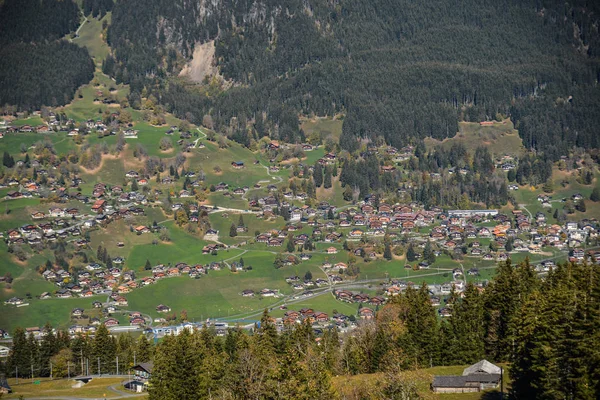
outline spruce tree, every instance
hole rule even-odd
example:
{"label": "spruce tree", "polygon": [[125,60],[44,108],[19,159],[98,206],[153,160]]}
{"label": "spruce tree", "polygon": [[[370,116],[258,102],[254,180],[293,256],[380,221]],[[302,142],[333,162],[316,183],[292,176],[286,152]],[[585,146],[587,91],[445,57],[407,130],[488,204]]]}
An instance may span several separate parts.
{"label": "spruce tree", "polygon": [[332,173],[330,168],[326,166],[325,171],[323,185],[325,189],[328,189],[332,187]]}
{"label": "spruce tree", "polygon": [[600,201],[600,187],[595,187],[592,192],[590,196],[590,200],[594,202],[596,202]]}
{"label": "spruce tree", "polygon": [[[106,326],[102,324],[97,329],[92,345],[90,364],[90,369],[96,373],[109,373],[116,370],[116,344],[113,337],[111,337]],[[101,370],[97,370],[99,366]]]}
{"label": "spruce tree", "polygon": [[416,253],[412,245],[413,244],[410,244],[407,250],[407,251],[406,255],[407,261],[412,262],[416,260]]}
{"label": "spruce tree", "polygon": [[392,256],[391,248],[389,244],[386,244],[385,246],[383,255],[384,259],[389,260],[387,261],[392,260],[393,257]]}
{"label": "spruce tree", "polygon": [[314,165],[313,176],[314,185],[318,188],[322,186],[323,182],[323,169],[320,163],[316,162]]}
{"label": "spruce tree", "polygon": [[40,346],[40,376],[47,377],[45,376],[50,376],[50,359],[56,354],[60,351],[56,338],[52,330],[52,327],[50,323],[46,323],[43,329],[43,337]]}
{"label": "spruce tree", "polygon": [[12,350],[9,357],[8,363],[11,374],[18,374],[17,377],[24,377],[29,375],[31,366],[30,358],[31,354],[28,348],[26,334],[24,329],[18,326],[13,333],[13,341]]}

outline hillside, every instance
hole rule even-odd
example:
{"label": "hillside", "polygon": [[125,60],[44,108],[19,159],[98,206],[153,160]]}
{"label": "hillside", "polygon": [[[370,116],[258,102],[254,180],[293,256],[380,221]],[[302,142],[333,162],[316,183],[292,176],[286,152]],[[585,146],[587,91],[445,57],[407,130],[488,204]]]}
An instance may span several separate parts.
{"label": "hillside", "polygon": [[[296,118],[286,118],[287,113],[330,115],[340,112],[347,113],[340,145],[351,151],[357,148],[356,138],[383,138],[387,143],[399,147],[426,137],[440,139],[455,136],[459,121],[478,121],[492,119],[499,115],[511,117],[528,147],[544,151],[554,160],[572,145],[588,148],[599,145],[594,130],[597,113],[591,112],[599,97],[596,81],[599,71],[596,3],[547,1],[542,8],[536,1],[466,1],[457,6],[454,1],[438,0],[431,2],[362,2],[348,0],[332,3],[323,1],[247,2],[228,0],[213,2],[177,2],[177,6],[167,6],[162,0],[144,1],[118,2],[108,37],[117,61],[107,72],[132,85],[134,99],[145,88],[153,91],[168,109],[197,123],[207,114],[211,115],[218,130],[225,132],[231,129],[231,118],[235,117],[251,140],[267,134],[289,141],[301,140]],[[207,89],[167,78],[178,75],[197,47],[215,40],[215,56],[205,64],[215,64],[226,83],[222,86],[223,96],[210,95]],[[170,82],[166,89],[163,83],[164,77]]]}
{"label": "hillside", "polygon": [[29,111],[38,110],[43,106],[57,106],[69,103],[73,98],[78,87],[92,80],[94,68],[87,51],[67,41],[66,36],[76,31],[80,22],[79,7],[71,0],[7,0],[0,3],[0,101],[1,113],[10,114],[16,111]]}

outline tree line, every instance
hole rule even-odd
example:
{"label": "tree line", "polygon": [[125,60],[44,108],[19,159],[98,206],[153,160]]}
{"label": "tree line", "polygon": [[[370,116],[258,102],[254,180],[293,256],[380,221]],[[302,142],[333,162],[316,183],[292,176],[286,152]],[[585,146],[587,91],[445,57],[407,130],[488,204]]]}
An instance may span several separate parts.
{"label": "tree line", "polygon": [[70,376],[97,374],[113,374],[117,372],[126,373],[135,363],[146,362],[152,359],[154,348],[143,334],[137,340],[128,334],[116,337],[112,336],[104,325],[99,325],[93,336],[85,333],[78,333],[72,339],[66,331],[59,330],[55,331],[49,323],[41,329],[41,339],[37,340],[32,333],[27,334],[23,328],[17,328],[13,334],[13,347],[7,363],[2,365],[5,375],[22,378],[37,377],[47,377],[62,378]]}
{"label": "tree line", "polygon": [[154,366],[150,388],[150,399],[225,398],[335,398],[336,394],[331,383],[331,376],[383,372],[394,379],[381,381],[380,390],[372,399],[415,392],[397,376],[399,371],[442,365],[462,365],[476,362],[482,359],[507,363],[512,383],[510,393],[514,399],[537,399],[560,398],[595,399],[600,393],[600,359],[598,326],[600,319],[600,275],[595,264],[561,263],[541,278],[527,260],[514,266],[510,260],[499,265],[496,275],[484,289],[469,283],[460,295],[453,289],[443,301],[451,316],[439,319],[427,285],[408,288],[378,311],[374,322],[362,322],[351,333],[340,335],[334,327],[317,335],[309,323],[287,325],[279,334],[272,318],[265,311],[250,335],[237,328],[230,329],[225,337],[219,337],[213,329],[205,328],[193,331],[183,330],[179,336],[167,336],[153,347],[143,335],[136,341],[126,334],[114,339],[101,324],[93,337],[81,333],[72,339],[64,332],[53,333],[51,326],[45,325],[40,343],[19,327],[15,332],[12,352],[5,373],[22,377],[49,375],[51,362],[54,376],[64,376],[69,373],[114,373],[117,369],[117,357],[122,372],[136,362],[153,360]]}

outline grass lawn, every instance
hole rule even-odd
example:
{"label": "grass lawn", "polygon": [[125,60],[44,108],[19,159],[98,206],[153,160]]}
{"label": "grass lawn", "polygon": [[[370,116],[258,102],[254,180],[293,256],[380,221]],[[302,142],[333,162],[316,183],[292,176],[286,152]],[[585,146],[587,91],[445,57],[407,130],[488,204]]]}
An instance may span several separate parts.
{"label": "grass lawn", "polygon": [[[424,400],[477,400],[482,399],[491,400],[500,398],[500,393],[496,390],[492,390],[481,393],[436,394],[431,391],[430,385],[433,381],[434,375],[462,375],[462,371],[468,366],[443,366],[417,370],[415,371],[402,371],[399,378],[415,384],[419,394]],[[378,373],[376,374],[364,374],[353,376],[337,376],[332,379],[333,386],[342,397],[347,399],[368,398],[371,393],[375,392],[379,380],[383,378],[383,374]],[[507,391],[507,383],[505,382],[503,391]],[[504,374],[506,380],[508,374]]]}
{"label": "grass lawn", "polygon": [[110,48],[102,38],[101,36],[102,32],[102,24],[105,19],[109,24],[111,20],[111,12],[108,12],[102,20],[99,20],[95,18],[88,18],[88,20],[79,31],[79,37],[75,38],[72,42],[87,49],[90,55],[94,60],[96,64],[101,64],[102,62],[110,52]]}
{"label": "grass lawn", "polygon": [[[50,141],[54,146],[54,148],[59,155],[67,153],[76,146],[72,139],[68,137],[65,132],[51,133],[30,133],[11,133],[6,135],[0,142],[0,152],[8,151],[16,160],[25,160],[25,154],[21,153],[21,144],[25,144],[28,148],[39,142]],[[30,149],[29,154],[31,159],[36,158]]]}
{"label": "grass lawn", "polygon": [[462,143],[470,154],[474,154],[476,148],[482,145],[488,147],[492,156],[501,156],[506,154],[514,156],[519,156],[524,150],[521,139],[509,118],[501,122],[494,123],[492,126],[482,126],[478,123],[463,122],[459,123],[459,132],[453,137],[441,141],[429,138],[425,138],[425,143],[428,149],[441,145],[447,150],[455,143]]}
{"label": "grass lawn", "polygon": [[[192,279],[186,276],[165,279],[147,287],[139,289],[127,295],[129,303],[129,309],[145,312],[155,317],[159,317],[154,308],[159,304],[167,304],[175,313],[185,309],[191,319],[225,317],[269,308],[279,300],[275,298],[241,297],[241,291],[247,289],[258,291],[267,288],[279,291],[283,294],[290,294],[294,291],[285,281],[285,277],[294,275],[303,276],[307,270],[312,272],[313,279],[326,277],[318,267],[318,263],[312,261],[293,266],[274,269],[273,262],[275,255],[267,251],[249,251],[241,255],[245,266],[253,266],[251,271],[233,273],[227,269],[219,271],[210,271],[208,275],[197,279]],[[240,251],[236,251],[238,255],[232,256],[233,249],[226,256],[231,258],[228,262],[239,261]],[[217,255],[217,261],[222,258]],[[177,292],[177,296],[172,295]]]}
{"label": "grass lawn", "polygon": [[31,116],[29,117],[20,119],[16,119],[10,122],[10,125],[19,126],[27,125],[34,126],[38,126],[43,124],[43,120],[38,116]]}
{"label": "grass lawn", "polygon": [[8,382],[14,392],[10,395],[6,396],[7,399],[16,399],[21,396],[26,397],[46,397],[50,398],[61,397],[94,398],[111,398],[119,396],[116,393],[109,390],[109,386],[114,386],[119,387],[124,378],[95,378],[87,384],[80,388],[73,388],[72,386],[76,381],[67,379],[55,380],[50,380],[47,378],[39,378],[40,384],[34,384],[31,379],[20,379],[17,385],[15,379],[8,379]]}
{"label": "grass lawn", "polygon": [[322,139],[326,139],[330,136],[333,137],[336,142],[338,142],[342,131],[343,120],[339,119],[326,118],[317,117],[307,119],[301,119],[301,128],[304,131],[307,138],[311,136],[311,134],[316,133],[320,135]]}

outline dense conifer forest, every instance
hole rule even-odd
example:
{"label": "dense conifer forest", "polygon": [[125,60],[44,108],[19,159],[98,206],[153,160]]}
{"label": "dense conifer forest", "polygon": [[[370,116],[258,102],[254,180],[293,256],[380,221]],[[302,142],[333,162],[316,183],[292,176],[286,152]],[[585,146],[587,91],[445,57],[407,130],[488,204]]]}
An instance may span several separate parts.
{"label": "dense conifer forest", "polygon": [[[295,123],[285,116],[298,113],[327,115],[346,112],[341,147],[350,151],[357,148],[357,138],[382,138],[396,147],[424,137],[444,138],[456,134],[458,120],[479,121],[510,114],[519,129],[527,147],[546,152],[554,159],[573,145],[590,148],[598,145],[597,113],[590,112],[597,103],[599,67],[598,58],[597,3],[586,1],[561,2],[555,1],[471,1],[395,2],[343,0],[335,3],[291,1],[252,3],[230,0],[212,4],[154,0],[117,2],[108,36],[115,55],[107,71],[121,80],[132,84],[132,100],[138,102],[144,86],[172,111],[197,123],[209,112],[220,130],[228,129],[232,116],[243,130],[249,127],[249,135],[259,136],[269,133],[294,142],[303,139]],[[224,78],[237,84],[218,96],[207,90],[190,89],[179,81],[164,81],[165,77],[178,72],[181,58],[190,59],[195,45],[215,38],[216,61]]]}
{"label": "dense conifer forest", "polygon": [[79,8],[72,0],[6,0],[0,7],[0,105],[14,105],[20,110],[39,110],[42,105],[51,106],[63,105],[70,102],[79,86],[88,82],[92,79],[94,68],[93,63],[85,49],[61,39],[65,35],[76,30],[79,24]]}

